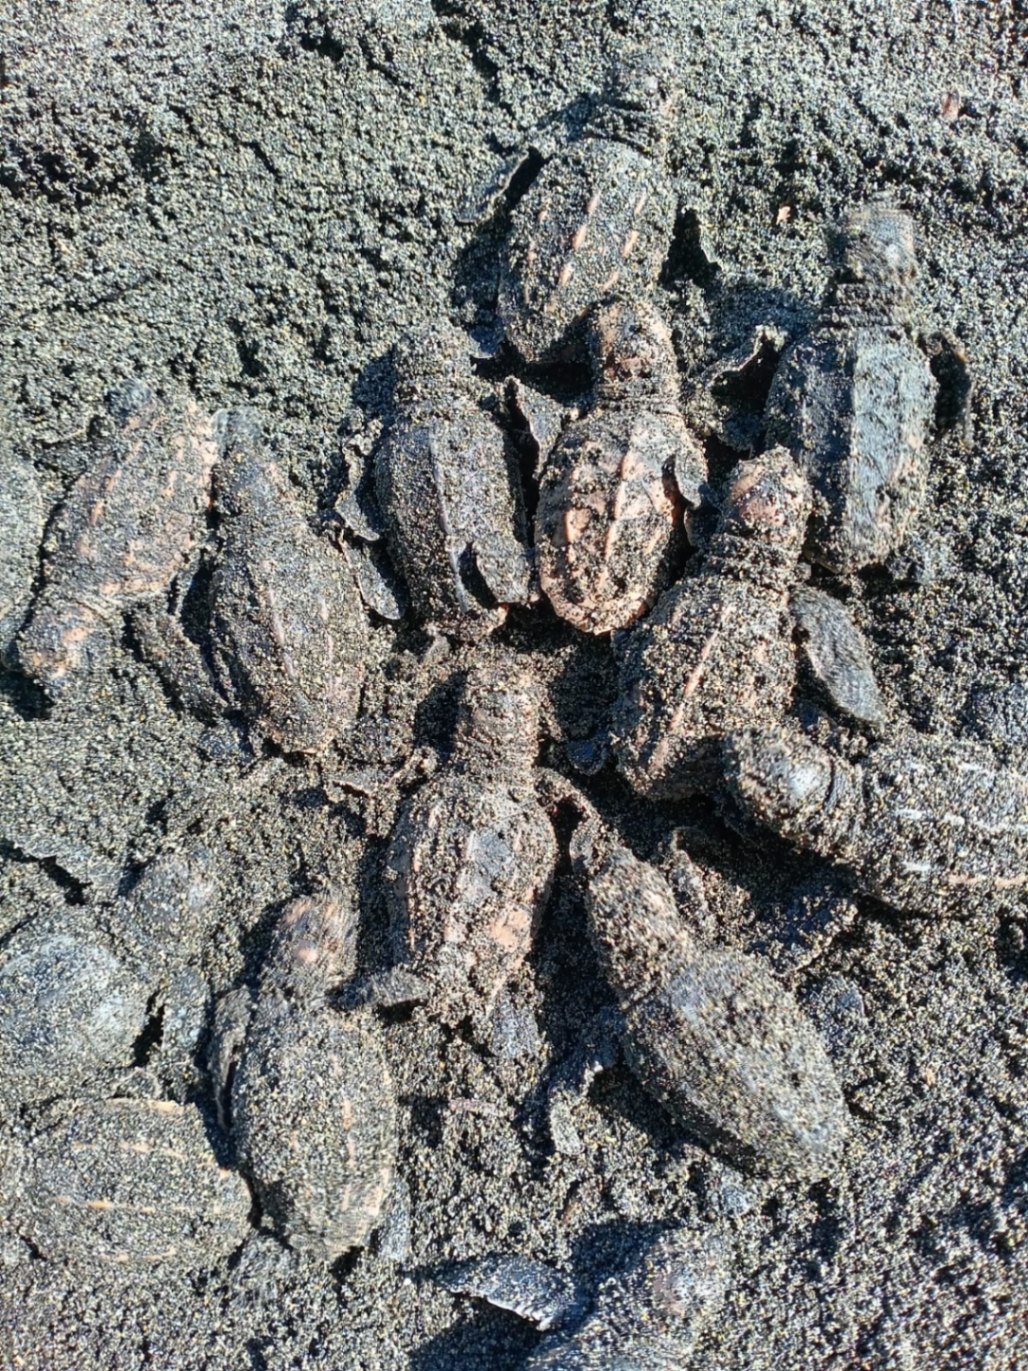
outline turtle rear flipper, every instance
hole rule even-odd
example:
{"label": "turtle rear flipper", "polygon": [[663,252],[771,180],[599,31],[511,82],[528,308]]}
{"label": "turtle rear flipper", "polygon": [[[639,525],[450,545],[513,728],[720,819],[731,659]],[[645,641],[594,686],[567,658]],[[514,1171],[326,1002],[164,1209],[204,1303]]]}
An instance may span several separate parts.
{"label": "turtle rear flipper", "polygon": [[866,642],[842,604],[827,593],[809,586],[801,586],[792,594],[790,608],[799,635],[804,657],[814,676],[836,708],[863,723],[881,727],[886,721],[886,709],[874,677]]}

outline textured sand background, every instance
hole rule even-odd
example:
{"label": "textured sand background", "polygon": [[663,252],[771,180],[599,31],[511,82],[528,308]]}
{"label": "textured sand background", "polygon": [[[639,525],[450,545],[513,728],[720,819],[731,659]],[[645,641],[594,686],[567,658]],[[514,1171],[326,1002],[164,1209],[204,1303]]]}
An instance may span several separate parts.
{"label": "textured sand background", "polygon": [[[373,419],[388,401],[388,349],[403,331],[440,311],[470,324],[486,322],[498,233],[458,223],[456,210],[549,115],[573,130],[613,48],[644,25],[635,4],[508,0],[504,4],[152,0],[8,0],[0,17],[0,446],[31,454],[50,504],[75,476],[74,443],[119,378],[185,384],[205,408],[252,403],[277,437],[309,513],[329,510],[344,470],[336,430],[351,406]],[[969,358],[975,385],[967,416],[934,449],[929,503],[901,577],[869,572],[845,587],[891,707],[921,730],[962,731],[971,689],[1024,677],[1028,575],[1028,14],[1020,0],[821,5],[800,0],[665,3],[657,28],[678,54],[686,90],[673,137],[673,169],[685,211],[663,288],[688,374],[746,342],[762,322],[794,335],[810,322],[824,279],[824,228],[851,199],[885,188],[914,216],[922,236],[922,328],[954,330]],[[975,914],[936,927],[839,894],[817,863],[796,861],[770,839],[738,839],[703,806],[642,812],[606,777],[592,791],[640,854],[658,856],[674,824],[708,877],[713,936],[765,953],[826,1030],[854,1117],[854,1141],[836,1177],[811,1187],[739,1180],[750,1196],[727,1305],[689,1366],[697,1371],[1013,1368],[1028,1364],[1028,921]],[[584,947],[584,916],[565,879],[517,996],[539,1015],[541,1052],[515,1075],[419,1010],[385,1024],[405,1122],[401,1169],[413,1195],[413,1254],[403,1268],[360,1254],[329,1272],[254,1248],[211,1274],[129,1281],[106,1268],[64,1272],[8,1247],[0,1291],[2,1364],[30,1371],[156,1368],[515,1369],[539,1338],[527,1324],[439,1290],[424,1274],[436,1260],[502,1248],[556,1261],[595,1283],[670,1215],[722,1225],[706,1151],[681,1138],[623,1068],[605,1076],[582,1111],[583,1156],[554,1159],[541,1122],[541,1084],[605,994]],[[231,785],[239,757],[173,704],[126,639],[100,692],[51,714],[15,675],[2,676],[1,934],[35,910],[98,900]],[[231,888],[207,966],[215,991],[254,973],[274,913],[342,839],[367,833],[369,813],[321,771],[290,767],[231,803],[218,835]],[[517,616],[506,636],[549,683],[554,716],[542,755],[560,764],[560,735],[589,736],[613,688],[605,646],[580,642],[541,612]],[[426,661],[416,632],[377,626],[368,710],[395,710],[401,740],[447,747],[461,655]],[[371,830],[362,861],[368,965],[382,955],[375,871],[382,839]],[[813,908],[824,930],[792,931]]]}

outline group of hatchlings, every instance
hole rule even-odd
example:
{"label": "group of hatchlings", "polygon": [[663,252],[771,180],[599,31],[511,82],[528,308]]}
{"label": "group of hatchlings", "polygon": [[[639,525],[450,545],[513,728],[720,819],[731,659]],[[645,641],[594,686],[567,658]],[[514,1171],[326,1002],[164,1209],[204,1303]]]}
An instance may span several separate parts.
{"label": "group of hatchlings", "polygon": [[[319,754],[357,718],[368,637],[362,598],[381,616],[409,612],[433,633],[476,644],[500,625],[509,606],[540,602],[583,634],[610,635],[622,686],[606,735],[569,753],[584,773],[613,761],[638,796],[663,802],[703,793],[845,869],[858,888],[900,911],[938,916],[1018,899],[1028,871],[1028,781],[984,746],[890,730],[863,639],[839,599],[809,584],[807,562],[841,575],[887,561],[923,503],[936,382],[909,329],[915,236],[908,216],[880,200],[856,206],[834,232],[831,278],[815,328],[783,354],[766,406],[764,450],[733,468],[720,499],[710,493],[704,448],[684,422],[672,337],[653,300],[676,218],[663,152],[672,98],[661,63],[645,52],[621,62],[584,132],[550,158],[511,212],[497,305],[507,350],[536,376],[588,350],[595,383],[586,408],[563,416],[517,380],[504,401],[538,448],[538,494],[531,534],[518,466],[499,426],[475,396],[470,338],[439,322],[397,345],[394,405],[365,476],[343,494],[336,545],[305,520],[249,411],[207,417],[136,382],[118,388],[91,436],[90,461],[48,527],[40,577],[25,613],[42,528],[27,474],[18,474],[20,523],[4,546],[9,659],[55,700],[101,669],[121,615],[184,705],[204,712],[236,707],[278,754]],[[130,894],[106,911],[25,920],[0,949],[0,1098],[7,1121],[0,1160],[7,1228],[42,1258],[190,1266],[219,1261],[249,1232],[252,1186],[266,1220],[289,1245],[326,1261],[367,1242],[387,1217],[397,1151],[396,1104],[373,1007],[421,1000],[486,1043],[512,1011],[505,992],[528,954],[559,856],[551,815],[563,805],[595,952],[615,1000],[604,1026],[642,1083],[688,1133],[739,1167],[807,1178],[829,1173],[847,1131],[847,1107],[817,1031],[759,960],[697,936],[703,893],[698,877],[673,888],[613,836],[576,783],[536,767],[541,691],[517,658],[486,644],[468,674],[451,756],[399,811],[382,869],[396,962],[387,971],[355,980],[356,899],[337,885],[292,902],[280,919],[254,999],[238,991],[220,1005],[208,1060],[236,1169],[219,1165],[197,1104],[129,1094],[97,1099],[89,1083],[129,1058],[157,987],[163,987],[167,1051],[189,1057],[204,1019],[196,943],[210,893],[203,839],[156,857]],[[561,1275],[513,1256],[464,1264],[447,1279],[559,1330],[530,1366],[583,1367],[615,1327],[624,1366],[676,1366],[726,1283],[719,1245],[699,1230],[667,1232],[586,1313]],[[800,660],[866,741],[859,761],[826,749],[790,718]],[[199,543],[213,488],[217,520],[202,646],[167,609]],[[553,1146],[579,1150],[573,1109],[607,1052],[594,1044],[556,1074],[548,1102]],[[410,601],[381,575],[380,539]]]}

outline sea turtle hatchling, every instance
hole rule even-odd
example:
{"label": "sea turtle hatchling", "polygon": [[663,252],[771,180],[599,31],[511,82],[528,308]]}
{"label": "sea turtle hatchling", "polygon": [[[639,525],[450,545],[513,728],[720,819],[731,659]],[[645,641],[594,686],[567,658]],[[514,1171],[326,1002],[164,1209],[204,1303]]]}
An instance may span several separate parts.
{"label": "sea turtle hatchling", "polygon": [[214,482],[218,527],[206,607],[213,681],[202,653],[177,620],[165,612],[137,615],[133,622],[140,645],[176,694],[201,712],[217,712],[221,700],[238,707],[254,727],[286,753],[321,753],[357,718],[367,657],[368,627],[356,585],[347,564],[330,545],[311,530],[267,444],[257,417],[246,409],[218,413],[216,425],[221,456]]}
{"label": "sea turtle hatchling", "polygon": [[914,230],[910,217],[889,205],[875,200],[848,211],[833,236],[833,276],[815,329],[784,352],[769,394],[766,409],[766,441],[788,447],[812,484],[813,506],[806,548],[811,559],[842,575],[885,560],[898,547],[924,501],[927,477],[926,443],[937,387],[927,360],[910,337],[908,319],[916,268]]}
{"label": "sea turtle hatchling", "polygon": [[683,520],[699,507],[707,469],[704,453],[685,425],[680,412],[678,371],[671,337],[656,308],[645,302],[635,305],[619,300],[596,309],[588,332],[595,389],[587,413],[567,425],[543,465],[535,523],[535,539],[541,588],[560,617],[586,632],[603,633],[627,626],[647,611],[667,584],[683,543]]}
{"label": "sea turtle hatchling", "polygon": [[782,726],[772,732],[740,731],[726,742],[726,776],[730,792],[746,813],[803,850],[813,851],[850,870],[862,890],[902,912],[941,916],[1021,907],[1028,882],[1028,776],[997,763],[992,751],[978,743],[907,733],[871,749],[859,763],[851,763],[810,741],[798,729]]}
{"label": "sea turtle hatchling", "polygon": [[[618,1004],[613,1026],[622,1052],[640,1081],[678,1123],[734,1163],[749,1170],[817,1177],[828,1173],[847,1131],[847,1114],[841,1090],[825,1047],[790,995],[754,957],[727,948],[708,945],[690,931],[664,876],[603,833],[596,818],[589,816],[574,834],[571,851],[574,869],[584,885],[590,938]],[[614,1059],[610,1043],[602,1043],[598,1052],[569,1065],[556,1077],[550,1100],[551,1133],[558,1151],[576,1153],[581,1145],[571,1112],[594,1076]],[[688,883],[699,916],[702,887],[698,877]]]}
{"label": "sea turtle hatchling", "polygon": [[133,1065],[138,1043],[150,1019],[160,1014],[163,1029],[159,1058],[162,1074],[177,1083],[189,1075],[189,1064],[206,1005],[206,989],[195,967],[217,908],[217,876],[213,854],[202,835],[157,855],[146,867],[132,890],[109,907],[90,911],[73,907],[35,915],[17,926],[0,945],[0,1104],[8,1117],[23,1105],[81,1093]]}
{"label": "sea turtle hatchling", "polygon": [[26,1240],[40,1257],[88,1270],[118,1265],[134,1273],[172,1269],[210,1270],[243,1244],[250,1231],[251,1196],[241,1176],[219,1163],[198,1107],[161,1100],[117,1098],[108,1100],[68,1099],[49,1109],[31,1130],[11,1140],[0,1186],[4,1202],[4,1226]]}
{"label": "sea turtle hatchling", "polygon": [[103,662],[123,610],[166,593],[203,531],[211,474],[218,454],[211,421],[190,401],[164,403],[146,383],[132,380],[112,390],[107,400],[108,416],[93,432],[94,461],[73,485],[51,524],[45,540],[42,583],[27,620],[14,640],[12,653],[20,668],[55,698]]}
{"label": "sea turtle hatchling", "polygon": [[392,1189],[397,1150],[397,1111],[391,1075],[372,1020],[358,1012],[341,1012],[329,1004],[328,993],[352,967],[357,921],[354,905],[337,889],[295,899],[281,915],[246,1026],[234,1073],[230,1033],[237,1029],[238,996],[233,996],[214,1044],[213,1069],[221,1090],[228,1093],[231,1128],[241,1169],[252,1181],[266,1213],[288,1245],[326,1262],[365,1242],[382,1221]]}
{"label": "sea turtle hatchling", "polygon": [[676,221],[676,194],[665,164],[671,115],[679,96],[670,57],[654,45],[639,45],[614,61],[607,89],[581,133],[547,162],[513,211],[498,291],[498,313],[508,341],[529,364],[560,359],[592,307],[615,291],[633,301],[644,299],[655,285],[670,248]]}
{"label": "sea turtle hatchling", "polygon": [[468,1016],[480,1041],[489,1043],[497,1024],[495,1015],[507,988],[527,956],[556,865],[557,845],[550,819],[537,794],[533,767],[539,726],[540,691],[527,670],[512,659],[498,657],[475,666],[468,674],[452,754],[445,766],[414,795],[401,812],[390,839],[384,866],[384,892],[390,914],[394,964],[390,970],[369,978],[360,991],[363,1000],[383,1005],[425,999],[432,1013],[453,1024]]}
{"label": "sea turtle hatchling", "polygon": [[[433,629],[473,642],[503,621],[508,604],[526,604],[536,595],[522,491],[512,452],[500,428],[475,397],[470,370],[471,343],[467,336],[447,322],[437,322],[402,339],[396,347],[396,380],[393,411],[373,455],[373,483],[389,554],[407,584],[416,618]],[[340,518],[352,526],[351,501],[340,506]],[[364,537],[376,530],[365,527]]]}
{"label": "sea turtle hatchling", "polygon": [[862,639],[839,603],[823,593],[805,586],[793,594],[810,503],[808,482],[787,450],[779,448],[737,465],[730,476],[721,521],[699,570],[667,590],[650,616],[616,643],[621,692],[613,714],[612,737],[620,768],[635,790],[652,798],[675,798],[717,787],[721,774],[720,740],[729,731],[761,719],[770,725],[789,710],[796,683],[795,620],[809,664],[837,707],[864,722],[880,723],[885,715]]}
{"label": "sea turtle hatchling", "polygon": [[533,1321],[542,1331],[553,1330],[522,1366],[525,1371],[663,1371],[685,1366],[707,1323],[722,1305],[728,1285],[727,1255],[724,1243],[703,1229],[681,1226],[656,1237],[622,1270],[603,1281],[592,1299],[577,1283],[545,1263],[514,1256],[491,1256],[458,1263],[441,1272],[438,1278],[447,1290],[476,1296]]}

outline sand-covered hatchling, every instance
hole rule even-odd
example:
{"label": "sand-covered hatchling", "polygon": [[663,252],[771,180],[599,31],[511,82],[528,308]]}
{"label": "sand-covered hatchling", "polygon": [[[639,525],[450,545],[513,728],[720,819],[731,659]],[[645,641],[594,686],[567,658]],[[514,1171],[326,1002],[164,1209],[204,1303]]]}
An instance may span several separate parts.
{"label": "sand-covered hatchling", "polygon": [[3,1178],[5,1225],[26,1240],[40,1257],[94,1272],[106,1266],[122,1267],[134,1275],[174,1268],[199,1271],[215,1267],[243,1243],[250,1231],[251,1196],[242,1177],[219,1162],[203,1116],[195,1105],[160,1100],[118,1098],[107,1100],[62,1100],[12,1143]]}
{"label": "sand-covered hatchling", "polygon": [[[810,502],[809,484],[787,450],[779,448],[737,465],[730,477],[719,527],[697,572],[687,575],[663,595],[652,614],[617,644],[621,691],[612,722],[613,743],[622,772],[639,793],[656,798],[674,798],[717,787],[721,773],[720,741],[728,731],[761,720],[770,725],[788,711],[797,681],[790,593],[795,587]],[[805,656],[837,707],[879,723],[883,712],[865,649],[855,627],[844,628],[845,610],[820,592],[804,592],[798,613]]]}
{"label": "sand-covered hatchling", "polygon": [[669,331],[653,304],[616,300],[597,308],[590,320],[588,335],[595,384],[589,410],[566,426],[543,466],[534,526],[540,585],[558,615],[585,632],[603,633],[628,626],[648,610],[668,583],[683,548],[688,516],[699,506],[707,469],[705,455],[681,418],[677,364]]}
{"label": "sand-covered hatchling", "polygon": [[202,713],[217,713],[222,706],[238,708],[256,730],[287,753],[320,754],[352,725],[358,714],[367,659],[368,625],[353,574],[335,549],[313,531],[296,499],[256,416],[251,410],[220,411],[215,420],[220,456],[214,483],[217,534],[209,553],[214,566],[206,593],[207,643],[193,642],[178,619],[164,613],[136,615],[133,626],[144,652],[182,702]]}
{"label": "sand-covered hatchling", "polygon": [[390,555],[407,584],[415,616],[428,627],[473,642],[503,621],[507,605],[529,603],[535,593],[523,498],[513,453],[503,433],[474,392],[470,338],[447,322],[438,321],[404,338],[396,347],[397,378],[393,411],[373,457],[374,486]]}
{"label": "sand-covered hatchling", "polygon": [[[230,1123],[240,1167],[251,1180],[266,1214],[290,1247],[327,1262],[364,1243],[381,1222],[392,1190],[397,1150],[397,1112],[392,1078],[371,1017],[359,1012],[341,1012],[327,998],[342,976],[352,971],[357,919],[355,906],[340,888],[293,900],[281,916],[243,1033],[240,1055],[234,1070],[228,1042],[215,1040],[215,1070],[228,1097]],[[235,998],[224,1031],[236,1032],[239,1001]]]}
{"label": "sand-covered hatchling", "polygon": [[767,442],[788,447],[811,482],[814,504],[806,543],[810,558],[835,572],[845,574],[885,561],[901,542],[924,501],[928,467],[927,447],[937,388],[927,359],[911,338],[909,321],[916,266],[914,224],[906,214],[884,201],[873,200],[849,210],[832,235],[833,275],[814,331],[785,350],[765,407]]}
{"label": "sand-covered hatchling", "polygon": [[980,744],[907,733],[871,749],[859,763],[852,763],[809,740],[798,729],[783,726],[773,731],[736,733],[726,742],[727,778],[732,797],[753,818],[804,850],[815,852],[850,870],[862,890],[902,912],[935,916],[958,915],[1022,907],[1028,880],[1028,776],[998,762],[991,750]]}
{"label": "sand-covered hatchling", "polygon": [[93,461],[73,485],[46,532],[42,582],[27,620],[14,641],[13,652],[19,667],[54,697],[104,662],[124,610],[165,593],[203,534],[211,474],[218,454],[211,421],[190,400],[162,399],[143,381],[127,381],[108,396],[107,417],[96,425],[92,437]]}
{"label": "sand-covered hatchling", "polygon": [[679,95],[671,58],[656,45],[641,45],[625,52],[613,63],[608,86],[579,136],[552,155],[514,209],[500,279],[498,311],[507,339],[527,362],[549,362],[563,355],[593,306],[615,291],[632,300],[645,298],[657,281],[671,244],[676,218],[676,195],[665,163],[671,116]]}
{"label": "sand-covered hatchling", "polygon": [[18,926],[0,945],[0,1105],[7,1116],[24,1104],[75,1093],[83,1083],[105,1071],[131,1064],[134,1045],[146,1022],[150,988],[146,971],[119,953],[88,915],[41,914]]}
{"label": "sand-covered hatchling", "polygon": [[685,1366],[708,1321],[722,1305],[728,1285],[728,1255],[721,1239],[701,1229],[682,1225],[653,1239],[625,1268],[606,1278],[592,1296],[567,1276],[544,1263],[516,1256],[490,1256],[456,1264],[440,1274],[440,1282],[449,1290],[478,1297],[532,1321],[542,1331],[553,1330],[523,1365],[523,1371],[674,1371]]}
{"label": "sand-covered hatchling", "polygon": [[[829,1173],[847,1130],[847,1114],[839,1083],[823,1044],[790,995],[754,956],[708,944],[692,932],[664,876],[602,831],[596,818],[588,817],[572,839],[572,861],[585,893],[589,932],[603,972],[618,1001],[614,1026],[622,1052],[640,1081],[681,1126],[738,1165],[753,1170],[815,1177]],[[584,1056],[560,1073],[551,1092],[551,1132],[557,1150],[573,1153],[581,1146],[571,1113],[591,1079],[610,1059],[609,1051]],[[690,882],[693,900],[702,900],[699,876]]]}
{"label": "sand-covered hatchling", "polygon": [[210,592],[210,633],[216,671],[223,691],[285,752],[320,752],[357,717],[367,656],[367,624],[357,590],[347,566],[326,542],[316,536],[288,490],[285,477],[270,455],[256,417],[248,411],[234,411],[219,417],[223,455],[217,478],[219,546]]}
{"label": "sand-covered hatchling", "polygon": [[159,1015],[164,1028],[158,1048],[161,1071],[176,1086],[184,1073],[202,1023],[205,994],[202,981],[189,970],[197,961],[217,907],[217,876],[214,855],[203,838],[191,838],[154,857],[131,890],[111,906],[90,911],[76,907],[41,913],[18,925],[0,945],[0,1104],[8,1115],[24,1105],[103,1089],[104,1080],[136,1063],[138,1043],[149,1021]]}
{"label": "sand-covered hatchling", "polygon": [[541,693],[529,670],[505,655],[481,662],[468,673],[451,756],[440,772],[423,786],[404,807],[393,830],[385,860],[384,891],[390,914],[394,967],[365,983],[365,998],[383,1004],[425,999],[433,1013],[452,1023],[469,1016],[480,1041],[489,1043],[496,1006],[527,957],[557,861],[557,845],[550,819],[537,793],[534,766],[537,751]]}

